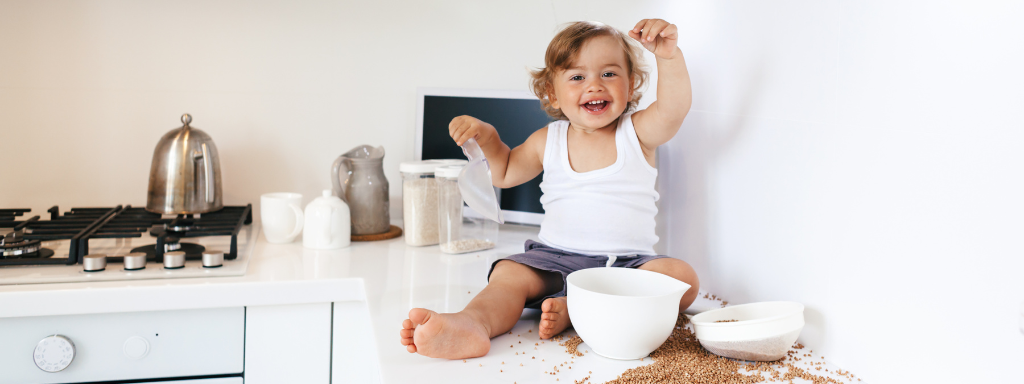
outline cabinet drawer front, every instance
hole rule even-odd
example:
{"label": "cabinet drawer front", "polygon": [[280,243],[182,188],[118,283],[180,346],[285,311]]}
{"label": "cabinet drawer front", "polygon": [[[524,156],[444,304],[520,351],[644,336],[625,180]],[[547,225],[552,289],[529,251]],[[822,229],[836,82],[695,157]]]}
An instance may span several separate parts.
{"label": "cabinet drawer front", "polygon": [[[244,345],[245,308],[226,308],[78,315],[8,318],[0,319],[0,362],[3,362],[4,374],[0,376],[0,384],[55,383],[166,378],[241,373],[243,369]],[[65,369],[55,372],[45,372],[36,366],[34,359],[42,355],[35,349],[42,339],[58,334],[74,344],[74,357]]]}

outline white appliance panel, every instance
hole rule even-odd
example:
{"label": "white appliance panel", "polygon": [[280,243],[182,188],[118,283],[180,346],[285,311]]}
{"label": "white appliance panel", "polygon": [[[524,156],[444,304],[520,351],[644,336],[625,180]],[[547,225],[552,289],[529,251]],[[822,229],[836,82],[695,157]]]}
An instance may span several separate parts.
{"label": "white appliance panel", "polygon": [[[243,369],[245,325],[245,307],[80,315],[7,318],[0,319],[0,363],[3,367],[0,384],[62,383],[167,378],[241,373]],[[59,334],[74,344],[74,357],[65,369],[56,372],[46,372],[37,367],[34,361],[36,349],[41,340]]]}

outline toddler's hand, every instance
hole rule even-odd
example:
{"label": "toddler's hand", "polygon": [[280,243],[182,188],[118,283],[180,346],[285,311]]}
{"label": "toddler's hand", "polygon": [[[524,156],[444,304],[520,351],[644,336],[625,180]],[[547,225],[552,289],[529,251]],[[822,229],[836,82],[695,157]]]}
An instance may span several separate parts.
{"label": "toddler's hand", "polygon": [[485,145],[493,138],[497,136],[497,132],[493,126],[487,123],[473,117],[464,114],[453,119],[449,125],[449,132],[456,144],[460,146],[466,141],[471,138],[476,138],[477,143],[481,146]]}
{"label": "toddler's hand", "polygon": [[628,32],[629,36],[640,42],[645,48],[654,53],[656,57],[665,59],[673,57],[676,51],[678,36],[677,26],[661,19],[644,19],[637,23],[635,27]]}

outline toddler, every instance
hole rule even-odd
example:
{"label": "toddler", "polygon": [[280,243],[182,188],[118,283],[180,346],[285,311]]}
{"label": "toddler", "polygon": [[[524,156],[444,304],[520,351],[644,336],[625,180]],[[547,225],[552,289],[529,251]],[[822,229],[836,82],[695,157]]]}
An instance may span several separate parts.
{"label": "toddler", "polygon": [[[533,72],[532,88],[547,113],[558,120],[532,134],[522,145],[510,150],[490,124],[466,115],[455,118],[450,124],[450,136],[459,145],[475,137],[490,164],[493,184],[505,189],[527,182],[543,172],[541,203],[546,210],[537,241],[526,241],[525,252],[493,262],[488,278],[489,283],[460,313],[442,314],[421,308],[411,309],[401,331],[401,342],[409,351],[432,357],[459,359],[483,356],[489,351],[491,338],[509,331],[518,322],[524,307],[542,309],[539,331],[541,339],[553,337],[571,325],[566,298],[566,276],[575,270],[609,265],[658,272],[691,284],[678,305],[681,312],[695,300],[700,283],[693,269],[681,260],[655,254],[656,177],[655,149],[670,140],[679,129],[691,105],[691,85],[681,50],[677,46],[677,27],[661,19],[646,19],[638,22],[628,35],[606,25],[589,22],[574,22],[555,36],[546,50],[545,67]],[[641,64],[642,52],[633,39],[656,56],[658,75],[657,100],[646,109],[634,112],[648,75]]]}

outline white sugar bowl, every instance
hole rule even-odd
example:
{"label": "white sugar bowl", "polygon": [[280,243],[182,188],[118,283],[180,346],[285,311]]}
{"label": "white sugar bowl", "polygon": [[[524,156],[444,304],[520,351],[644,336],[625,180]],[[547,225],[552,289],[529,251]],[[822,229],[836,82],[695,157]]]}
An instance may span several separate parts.
{"label": "white sugar bowl", "polygon": [[304,213],[303,247],[314,249],[336,249],[349,246],[351,241],[351,223],[349,207],[338,197],[333,195],[331,190],[323,190],[322,196],[315,199],[306,206]]}

